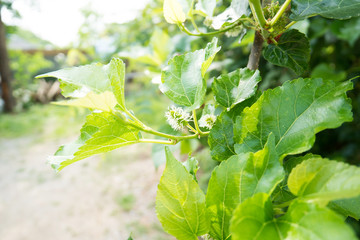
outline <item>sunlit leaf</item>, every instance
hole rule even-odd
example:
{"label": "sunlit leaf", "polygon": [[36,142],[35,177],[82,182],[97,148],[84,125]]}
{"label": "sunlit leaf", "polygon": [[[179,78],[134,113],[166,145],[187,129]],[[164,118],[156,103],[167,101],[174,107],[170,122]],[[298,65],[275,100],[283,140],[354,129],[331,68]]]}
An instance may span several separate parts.
{"label": "sunlit leaf", "polygon": [[346,225],[343,218],[329,209],[321,207],[311,203],[307,203],[296,201],[291,204],[286,214],[276,219],[270,197],[266,194],[260,193],[246,200],[238,206],[231,221],[231,231],[233,240],[242,240],[265,239],[277,240],[290,239],[319,240],[345,240],[343,239],[353,240],[357,239],[353,231],[350,226]]}
{"label": "sunlit leaf", "polygon": [[78,67],[68,68],[44,74],[37,76],[37,78],[50,77],[58,78],[61,84],[62,94],[66,97],[76,97],[74,98],[84,97],[88,92],[100,93],[112,90],[110,81],[108,77],[107,72],[108,65],[96,64],[87,65]]}
{"label": "sunlit leaf", "polygon": [[174,24],[182,23],[185,22],[186,18],[186,16],[181,5],[180,4],[177,0],[164,0],[163,8],[165,20],[169,23]]}
{"label": "sunlit leaf", "polygon": [[221,75],[220,77],[214,79],[212,86],[213,91],[217,102],[223,106],[229,109],[233,108],[237,104],[253,96],[257,89],[257,85],[261,80],[260,74],[258,70],[254,71],[246,68],[241,68],[243,69],[238,69],[230,73]]}
{"label": "sunlit leaf", "polygon": [[199,236],[207,233],[209,226],[209,220],[206,215],[205,196],[191,174],[186,169],[180,162],[176,160],[168,148],[166,146],[166,167],[159,183],[156,199],[156,209],[157,215],[165,231],[171,234],[180,240],[197,240]]}
{"label": "sunlit leaf", "polygon": [[284,172],[279,160],[277,153],[275,151],[274,138],[271,134],[268,141],[263,150],[253,153],[243,154],[234,156],[223,162],[214,170],[210,179],[206,199],[206,203],[211,220],[210,231],[210,235],[215,239],[224,240],[230,238],[229,226],[233,211],[239,203],[259,192],[271,193],[284,176]]}
{"label": "sunlit leaf", "polygon": [[58,171],[75,162],[96,154],[107,152],[123,146],[139,142],[139,136],[138,134],[139,130],[126,125],[122,120],[111,114],[106,112],[102,112],[100,113],[93,113],[87,117],[86,121],[82,128],[80,137],[72,143],[60,147],[54,156],[48,158],[49,162],[54,169]]}
{"label": "sunlit leaf", "polygon": [[117,101],[113,93],[108,91],[105,92],[97,94],[92,92],[89,92],[85,97],[72,100],[53,102],[52,104],[58,105],[69,106],[74,106],[87,108],[95,110],[99,110],[107,112],[111,112],[114,108],[117,103]]}
{"label": "sunlit leaf", "polygon": [[328,80],[316,79],[303,79],[299,79],[287,82],[282,86],[277,88],[265,91],[261,97],[250,108],[246,108],[241,116],[237,121],[235,134],[240,137],[237,143],[241,143],[235,147],[237,153],[247,152],[249,151],[253,152],[263,148],[268,135],[272,132],[275,136],[276,149],[280,156],[284,156],[290,154],[298,154],[310,149],[315,141],[315,134],[325,129],[339,127],[342,123],[347,122],[352,120],[352,116],[350,100],[346,97],[346,92],[352,89],[352,81],[336,82]]}
{"label": "sunlit leaf", "polygon": [[187,106],[189,111],[200,107],[203,103],[206,91],[206,83],[204,77],[206,71],[216,54],[220,49],[217,45],[217,38],[214,38],[212,42],[208,44],[206,48],[182,55],[176,56],[170,60],[166,69],[162,71],[162,83],[160,86],[160,90],[177,104]]}
{"label": "sunlit leaf", "polygon": [[317,158],[314,157],[306,160],[296,166],[291,172],[288,179],[288,186],[291,192],[296,196],[306,200],[317,201],[326,204],[332,200],[355,197],[360,195],[360,168],[345,163],[333,161],[317,157]]}

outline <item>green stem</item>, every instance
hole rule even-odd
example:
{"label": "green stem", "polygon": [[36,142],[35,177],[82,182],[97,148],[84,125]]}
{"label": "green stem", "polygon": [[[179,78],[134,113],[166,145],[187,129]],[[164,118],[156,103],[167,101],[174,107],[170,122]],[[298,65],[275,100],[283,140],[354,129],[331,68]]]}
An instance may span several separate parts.
{"label": "green stem", "polygon": [[291,2],[291,0],[286,0],[284,4],[281,7],[272,20],[271,19],[270,26],[274,26],[278,20],[279,20],[286,10]]}
{"label": "green stem", "polygon": [[[180,141],[187,139],[193,139],[199,137],[199,133],[197,132],[196,134],[183,136],[177,136],[164,133],[157,131],[147,126],[138,119],[132,114],[128,111],[127,110],[125,111],[135,122],[135,123],[128,120],[125,120],[116,114],[114,112],[113,115],[117,117],[122,121],[126,121],[127,124],[135,128],[147,133],[168,139],[174,140],[173,141],[174,143],[172,144],[176,144],[179,140]],[[204,132],[206,133],[201,132],[200,135],[201,136],[206,136],[210,133],[208,132]]]}
{"label": "green stem", "polygon": [[187,126],[192,132],[196,133],[197,131],[189,124],[187,124]]}
{"label": "green stem", "polygon": [[295,21],[293,21],[289,23],[285,28],[285,30],[287,30],[297,22]]}
{"label": "green stem", "polygon": [[176,143],[176,141],[170,140],[172,141],[168,141],[156,139],[140,139],[139,142],[144,143],[154,143],[158,144],[171,145],[175,145]]}
{"label": "green stem", "polygon": [[267,22],[264,16],[263,10],[261,5],[260,0],[249,0],[249,3],[250,7],[255,19],[256,19],[262,29],[263,28],[266,26]]}
{"label": "green stem", "polygon": [[196,114],[196,110],[194,110],[192,111],[193,117],[195,128],[197,133],[202,134],[202,132],[199,127]]}
{"label": "green stem", "polygon": [[178,25],[181,31],[182,31],[187,34],[191,36],[210,36],[226,32],[239,25],[243,22],[241,21],[248,21],[252,24],[254,23],[251,19],[247,18],[240,18],[229,26],[223,29],[216,31],[205,33],[200,32],[198,33],[193,33],[187,29],[185,25],[183,23],[179,24]]}

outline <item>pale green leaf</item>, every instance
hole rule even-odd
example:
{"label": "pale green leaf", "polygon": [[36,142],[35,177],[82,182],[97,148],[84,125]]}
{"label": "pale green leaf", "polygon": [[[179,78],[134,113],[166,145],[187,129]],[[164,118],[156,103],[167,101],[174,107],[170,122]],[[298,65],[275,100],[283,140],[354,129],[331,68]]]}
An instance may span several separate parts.
{"label": "pale green leaf", "polygon": [[108,65],[96,64],[87,65],[78,67],[68,68],[52,72],[37,76],[37,78],[50,77],[58,78],[61,84],[62,94],[66,97],[84,97],[88,92],[101,93],[107,91],[112,91],[111,84],[108,77],[107,72]]}
{"label": "pale green leaf", "polygon": [[297,21],[304,19],[311,16],[320,15],[327,18],[340,19],[345,19],[353,17],[360,16],[360,2],[357,0],[297,0],[293,0],[291,3],[291,10],[292,14],[290,16],[291,19]]}
{"label": "pale green leaf", "polygon": [[49,162],[55,170],[59,171],[65,167],[75,162],[96,154],[107,152],[123,146],[139,142],[139,136],[138,134],[139,130],[126,125],[122,120],[111,114],[106,112],[99,113],[93,113],[87,117],[85,124],[82,128],[80,137],[74,142],[60,147],[54,156],[49,157]]}
{"label": "pale green leaf", "polygon": [[291,172],[288,179],[288,186],[291,192],[296,196],[302,199],[313,201],[317,201],[326,204],[332,200],[355,197],[360,195],[360,168],[341,162],[332,161],[318,157],[314,157],[306,160],[296,166]]}
{"label": "pale green leaf", "polygon": [[275,65],[286,67],[292,69],[295,73],[299,75],[303,73],[308,67],[308,63],[310,59],[310,47],[308,38],[302,33],[297,30],[293,29],[282,34],[279,41],[277,45],[273,44],[269,44],[264,50],[263,54],[265,59]]}
{"label": "pale green leaf", "polygon": [[196,158],[189,156],[188,160],[183,163],[183,165],[186,169],[193,177],[195,181],[197,181],[196,174],[199,169],[198,162]]}
{"label": "pale green leaf", "polygon": [[182,7],[178,1],[176,0],[164,0],[163,9],[165,19],[168,23],[172,24],[176,24],[185,22],[186,18],[186,16]]}
{"label": "pale green leaf", "polygon": [[107,72],[108,72],[108,77],[109,77],[113,92],[121,109],[124,110],[126,109],[125,104],[125,95],[124,91],[125,79],[125,65],[123,61],[121,59],[117,58],[113,58],[109,64]]}
{"label": "pale green leaf", "polygon": [[230,6],[221,13],[213,18],[212,20],[212,24],[211,26],[215,29],[220,29],[229,24],[234,22],[238,19],[244,15],[248,15],[248,9],[249,3],[248,1],[240,0],[232,0]]}
{"label": "pale green leaf", "polygon": [[196,10],[198,10],[200,11],[209,17],[212,17],[215,9],[217,0],[199,0],[196,5]]}
{"label": "pale green leaf", "polygon": [[159,63],[159,67],[161,66],[160,65],[165,63],[172,49],[174,48],[169,36],[166,32],[158,28],[155,28],[150,40],[150,44],[152,48],[154,57],[158,61],[155,61]]}
{"label": "pale green leaf", "polygon": [[217,38],[214,38],[212,42],[208,44],[206,48],[182,55],[176,56],[170,60],[166,69],[162,71],[162,83],[160,86],[160,90],[167,96],[177,104],[187,106],[189,111],[200,107],[203,103],[206,91],[206,82],[204,78],[204,75],[211,62],[220,48],[216,47],[217,43]]}
{"label": "pale green leaf", "polygon": [[237,104],[253,96],[257,89],[257,85],[261,80],[260,74],[258,70],[254,71],[247,68],[241,68],[243,69],[238,69],[230,73],[221,75],[220,77],[214,79],[212,86],[213,91],[217,102],[223,106],[229,109],[233,108]]}
{"label": "pale green leaf", "polygon": [[97,94],[92,92],[89,92],[85,97],[72,100],[70,100],[54,102],[52,104],[58,105],[69,106],[74,106],[88,108],[94,110],[100,110],[106,112],[111,112],[114,108],[117,103],[117,101],[113,93],[108,91],[105,91],[105,92]]}
{"label": "pale green leaf", "polygon": [[274,240],[292,239],[305,240],[357,240],[356,236],[350,226],[346,225],[343,218],[329,209],[318,206],[314,204],[297,201],[293,202],[284,216],[277,218],[275,216],[270,198],[266,193],[260,193],[246,200],[236,208],[234,215],[231,221],[232,240],[239,240],[269,239]]}
{"label": "pale green leaf", "polygon": [[[125,98],[124,94],[125,74],[125,65],[121,59],[117,58],[113,58],[110,63],[106,65],[98,64],[87,65],[83,66],[64,69],[52,72],[37,76],[37,78],[46,77],[51,77],[58,78],[61,84],[62,93],[65,97],[84,98],[83,100],[79,99],[74,102],[67,102],[61,105],[73,105],[78,104],[81,106],[102,110],[105,108],[108,112],[108,106],[112,108],[114,95],[121,109],[125,110]],[[105,100],[105,104],[98,101]],[[95,101],[92,105],[89,101]],[[112,95],[108,92],[113,92],[113,96]],[[97,107],[90,107],[95,106]]]}
{"label": "pale green leaf", "polygon": [[243,154],[234,156],[223,162],[214,170],[210,179],[206,199],[207,208],[211,219],[210,234],[214,239],[224,240],[230,238],[229,226],[233,211],[239,203],[259,192],[271,193],[284,176],[284,172],[282,166],[280,165],[279,158],[275,151],[274,138],[271,134],[269,140],[264,149],[254,153]]}
{"label": "pale green leaf", "polygon": [[156,209],[157,215],[165,231],[171,234],[180,240],[197,240],[197,237],[207,233],[209,228],[209,222],[206,215],[205,196],[191,174],[186,169],[180,162],[176,160],[168,148],[166,146],[166,167],[159,183],[156,199]]}
{"label": "pale green leaf", "polygon": [[272,132],[275,136],[276,149],[280,156],[284,157],[285,155],[301,153],[310,149],[315,141],[315,134],[325,129],[338,127],[344,122],[352,121],[352,116],[350,100],[346,97],[346,92],[352,89],[352,81],[336,82],[328,80],[316,79],[300,79],[286,82],[283,86],[270,90],[265,91],[259,99],[250,108],[246,108],[241,116],[236,123],[235,133],[239,138],[238,143],[235,147],[237,153],[247,152],[249,151],[253,152],[263,148],[268,135]]}

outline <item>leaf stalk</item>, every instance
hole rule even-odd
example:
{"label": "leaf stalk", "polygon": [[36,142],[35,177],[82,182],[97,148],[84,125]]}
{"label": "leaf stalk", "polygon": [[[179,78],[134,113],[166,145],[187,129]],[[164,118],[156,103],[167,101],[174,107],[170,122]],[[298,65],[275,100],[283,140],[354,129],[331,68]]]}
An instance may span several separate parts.
{"label": "leaf stalk", "polygon": [[274,26],[278,20],[279,20],[286,10],[291,2],[291,0],[286,0],[279,10],[274,17],[270,22],[270,26]]}

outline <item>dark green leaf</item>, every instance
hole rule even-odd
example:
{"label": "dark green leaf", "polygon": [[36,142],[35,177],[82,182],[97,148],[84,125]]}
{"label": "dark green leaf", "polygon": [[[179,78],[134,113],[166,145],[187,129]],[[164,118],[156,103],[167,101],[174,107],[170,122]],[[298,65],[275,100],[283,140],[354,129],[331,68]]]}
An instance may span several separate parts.
{"label": "dark green leaf", "polygon": [[189,111],[200,107],[203,103],[206,91],[206,82],[204,78],[205,73],[216,54],[221,49],[215,45],[217,45],[217,38],[214,38],[212,42],[208,44],[206,48],[182,55],[176,56],[170,60],[166,69],[162,71],[162,83],[160,86],[160,90],[167,96],[177,104],[187,106]]}
{"label": "dark green leaf", "polygon": [[264,149],[255,153],[242,154],[234,156],[223,162],[214,170],[210,179],[206,199],[206,203],[211,220],[210,231],[210,235],[215,239],[224,240],[229,238],[230,234],[229,229],[230,221],[233,211],[239,203],[259,192],[271,193],[277,184],[282,180],[284,173],[282,166],[280,165],[279,158],[275,151],[274,138],[271,134],[269,140]]}
{"label": "dark green leaf", "polygon": [[315,141],[315,134],[325,129],[338,127],[344,122],[352,121],[352,116],[350,100],[346,97],[346,92],[352,88],[352,82],[350,81],[340,83],[328,80],[316,79],[300,79],[302,78],[287,82],[283,86],[270,90],[265,91],[261,97],[250,108],[246,108],[241,116],[237,121],[235,134],[240,137],[238,141],[240,144],[235,147],[237,153],[241,153],[250,151],[254,152],[263,148],[268,135],[272,132],[275,136],[276,149],[280,156],[284,156],[290,154],[298,154],[310,149]]}
{"label": "dark green leaf", "polygon": [[341,214],[347,217],[348,216],[354,218],[359,221],[360,217],[360,196],[352,198],[339,200],[331,201],[328,206],[332,209]]}
{"label": "dark green leaf", "polygon": [[229,109],[233,108],[237,104],[249,98],[254,95],[257,89],[257,84],[261,81],[261,77],[258,70],[254,71],[247,68],[243,68],[234,71],[230,73],[221,75],[220,77],[214,79],[212,86],[213,91],[217,102],[223,106]]}
{"label": "dark green leaf", "polygon": [[236,119],[236,117],[240,115],[245,107],[249,106],[255,102],[258,97],[258,93],[257,95],[237,105],[229,111],[225,110],[218,116],[215,124],[211,130],[209,136],[208,141],[211,151],[211,155],[213,159],[217,161],[221,161],[225,160],[231,156],[236,154],[234,148],[235,141],[236,137],[234,134],[233,130]]}
{"label": "dark green leaf", "polygon": [[275,65],[286,67],[292,69],[295,73],[299,75],[303,73],[308,67],[308,63],[310,59],[310,48],[309,41],[305,35],[297,30],[293,29],[286,32],[281,36],[279,41],[277,45],[273,44],[268,45],[264,50],[264,58]]}
{"label": "dark green leaf", "polygon": [[352,19],[341,21],[335,21],[331,24],[330,28],[333,34],[335,34],[337,38],[341,39],[348,42],[352,47],[360,36],[360,18],[352,18]]}
{"label": "dark green leaf", "polygon": [[293,20],[298,21],[306,18],[311,16],[320,15],[327,18],[341,19],[345,19],[353,17],[360,16],[360,2],[357,0],[313,0],[293,0],[291,3],[291,9],[292,13],[290,17]]}
{"label": "dark green leaf", "polygon": [[259,193],[253,197],[246,200],[236,208],[234,215],[231,221],[231,231],[233,240],[247,240],[262,239],[281,240],[285,239],[318,240],[353,240],[357,239],[350,226],[346,225],[342,217],[327,208],[323,208],[313,204],[296,201],[291,204],[286,214],[279,218],[275,218],[272,204],[269,196],[263,193]]}
{"label": "dark green leaf", "polygon": [[209,228],[209,220],[206,215],[205,196],[191,174],[186,169],[180,162],[176,160],[168,148],[166,146],[166,167],[159,183],[156,200],[156,209],[157,215],[165,231],[171,234],[180,240],[198,240],[197,236],[199,236],[207,233]]}

